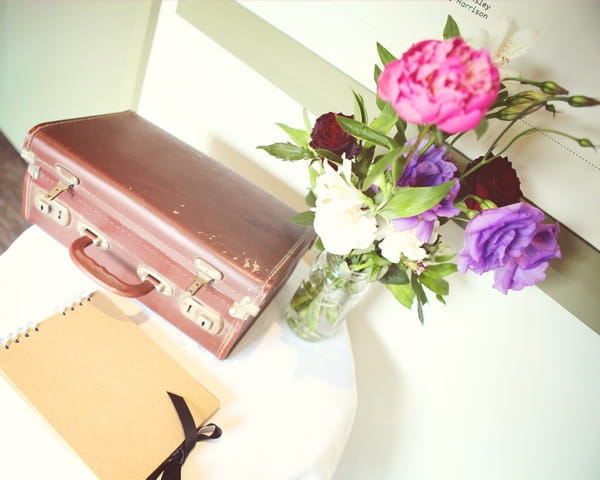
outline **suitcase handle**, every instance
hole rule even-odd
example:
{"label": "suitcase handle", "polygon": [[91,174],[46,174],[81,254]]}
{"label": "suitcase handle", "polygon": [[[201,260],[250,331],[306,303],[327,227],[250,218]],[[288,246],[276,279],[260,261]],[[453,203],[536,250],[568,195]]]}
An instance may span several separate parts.
{"label": "suitcase handle", "polygon": [[72,243],[69,249],[69,253],[73,261],[79,268],[92,277],[105,288],[109,291],[125,297],[140,297],[147,294],[155,288],[154,284],[148,279],[138,284],[129,284],[119,279],[104,267],[91,258],[85,253],[85,249],[94,243],[93,237],[85,234]]}

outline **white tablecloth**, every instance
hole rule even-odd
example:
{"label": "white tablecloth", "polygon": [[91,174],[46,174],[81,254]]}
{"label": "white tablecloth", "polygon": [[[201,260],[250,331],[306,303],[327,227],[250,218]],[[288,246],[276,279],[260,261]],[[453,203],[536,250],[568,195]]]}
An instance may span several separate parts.
{"label": "white tablecloth", "polygon": [[[215,441],[198,443],[188,458],[183,469],[183,479],[255,479],[259,480],[310,479],[328,479],[333,475],[351,429],[356,410],[356,389],[352,351],[346,329],[326,342],[315,344],[302,341],[292,334],[282,320],[283,308],[306,269],[302,263],[288,282],[227,360],[220,361],[170,325],[135,301],[126,305],[139,315],[142,327],[221,401],[221,407],[212,420],[223,428],[223,436]],[[0,258],[0,336],[31,321],[39,321],[81,296],[98,288],[93,282],[72,265],[66,249],[36,227],[31,227],[20,236]],[[94,475],[0,374],[0,476],[9,479],[94,479]]]}

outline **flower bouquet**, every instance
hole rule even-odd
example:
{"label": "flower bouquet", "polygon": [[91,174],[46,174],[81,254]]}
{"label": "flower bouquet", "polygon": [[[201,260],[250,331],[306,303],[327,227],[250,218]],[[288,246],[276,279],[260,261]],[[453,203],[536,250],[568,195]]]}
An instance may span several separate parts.
{"label": "flower bouquet", "polygon": [[[456,22],[448,16],[442,40],[425,40],[414,44],[398,59],[378,43],[377,52],[384,67],[375,66],[378,115],[370,117],[363,98],[354,92],[355,115],[327,112],[311,123],[304,111],[304,130],[278,124],[292,140],[258,147],[285,161],[307,161],[310,185],[306,199],[309,209],[293,217],[290,221],[315,227],[317,259],[291,301],[285,313],[289,326],[302,337],[313,341],[329,336],[369,283],[381,281],[404,307],[416,306],[418,318],[423,322],[423,307],[432,293],[442,303],[450,291],[446,277],[455,272],[494,273],[494,287],[503,293],[533,285],[543,280],[550,261],[562,255],[557,241],[558,223],[544,223],[544,212],[522,200],[519,180],[505,153],[515,142],[532,133],[546,131],[565,136],[583,147],[593,147],[592,141],[555,130],[532,127],[514,134],[513,126],[521,119],[541,109],[555,116],[559,103],[581,108],[600,104],[598,100],[587,96],[573,95],[553,81],[536,81],[514,76],[502,78],[487,49],[475,50],[462,38]],[[479,139],[492,121],[504,124],[498,136],[461,170],[453,160],[453,143],[470,131]],[[439,227],[450,219],[464,223],[464,246],[456,255],[444,244]]]}

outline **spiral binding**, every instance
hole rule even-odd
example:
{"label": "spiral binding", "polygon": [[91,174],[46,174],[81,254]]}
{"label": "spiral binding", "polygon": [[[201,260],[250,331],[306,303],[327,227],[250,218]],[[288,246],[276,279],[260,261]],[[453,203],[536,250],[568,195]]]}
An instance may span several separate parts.
{"label": "spiral binding", "polygon": [[64,303],[56,309],[57,312],[64,316],[70,311],[74,311],[78,306],[83,306],[85,301],[89,302],[92,298],[92,294],[83,292],[78,295],[74,296],[71,300]]}
{"label": "spiral binding", "polygon": [[[16,344],[20,343],[34,334],[40,331],[40,322],[30,322],[14,331],[10,332],[3,337],[0,337],[0,349],[10,349]],[[90,302],[93,294],[89,293],[77,295],[73,301],[67,302],[55,310],[58,314],[59,313],[65,317],[70,311],[74,311],[78,306],[83,306],[85,301]]]}
{"label": "spiral binding", "polygon": [[4,337],[0,338],[0,347],[6,349],[10,349],[12,344],[17,344],[24,340],[25,338],[30,337],[32,333],[39,331],[39,325],[33,322],[31,322],[26,325],[12,332],[10,332]]}

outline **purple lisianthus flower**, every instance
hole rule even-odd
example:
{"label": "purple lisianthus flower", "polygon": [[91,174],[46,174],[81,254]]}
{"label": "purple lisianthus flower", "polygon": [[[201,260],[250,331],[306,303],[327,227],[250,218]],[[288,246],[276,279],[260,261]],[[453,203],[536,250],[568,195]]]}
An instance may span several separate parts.
{"label": "purple lisianthus flower", "polygon": [[[456,176],[457,168],[455,164],[447,160],[447,151],[445,147],[439,147],[432,145],[423,154],[415,153],[408,162],[401,177],[397,182],[397,186],[423,187],[436,186],[452,180]],[[460,183],[456,182],[441,202],[432,208],[414,217],[396,219],[391,222],[398,231],[416,228],[417,237],[423,242],[428,242],[435,227],[438,216],[451,217],[459,214],[460,210],[454,207],[453,203],[460,189]],[[426,143],[425,139],[420,145],[419,149],[423,148]],[[407,143],[415,143],[414,139]]]}
{"label": "purple lisianthus flower", "polygon": [[[396,184],[399,186],[422,187],[437,186],[449,181],[456,177],[457,168],[455,164],[447,160],[447,149],[444,147],[439,147],[432,145],[422,154],[415,152],[408,162],[401,177]],[[429,220],[434,219],[438,216],[450,217],[456,215],[461,212],[452,204],[459,191],[460,186],[457,181],[443,200],[437,205],[428,211],[421,214],[424,218]],[[425,146],[426,142],[424,139],[419,147],[419,150]],[[414,143],[414,139],[407,143]]]}
{"label": "purple lisianthus flower", "polygon": [[559,226],[557,222],[554,224],[540,224],[532,241],[523,251],[521,255],[517,257],[511,257],[505,265],[494,272],[494,288],[506,294],[509,289],[516,290],[520,290],[528,286],[534,285],[542,281],[546,278],[546,270],[551,260],[555,258],[561,258],[561,253],[560,248],[557,242],[557,237],[559,230]]}
{"label": "purple lisianthus flower", "polygon": [[399,218],[393,219],[391,222],[395,229],[395,230],[400,232],[408,230],[415,229],[415,234],[418,240],[423,243],[429,243],[436,224],[435,218],[434,220],[424,220],[419,218],[419,216],[412,216],[414,217]]}
{"label": "purple lisianthus flower", "polygon": [[469,269],[479,274],[502,267],[510,257],[518,257],[531,242],[537,230],[537,226],[543,219],[543,213],[539,210],[526,203],[517,203],[494,209],[484,210],[470,221],[465,230],[464,246],[458,254],[457,263],[458,269],[463,273]]}
{"label": "purple lisianthus flower", "polygon": [[498,208],[485,210],[473,218],[466,227],[464,248],[458,254],[457,262],[458,270],[463,273],[469,269],[478,274],[495,270],[495,288],[505,293],[509,289],[517,290],[536,283],[545,277],[545,271],[551,259],[560,256],[560,250],[556,242],[558,225],[541,225],[544,215],[540,210],[526,203],[517,203]]}

